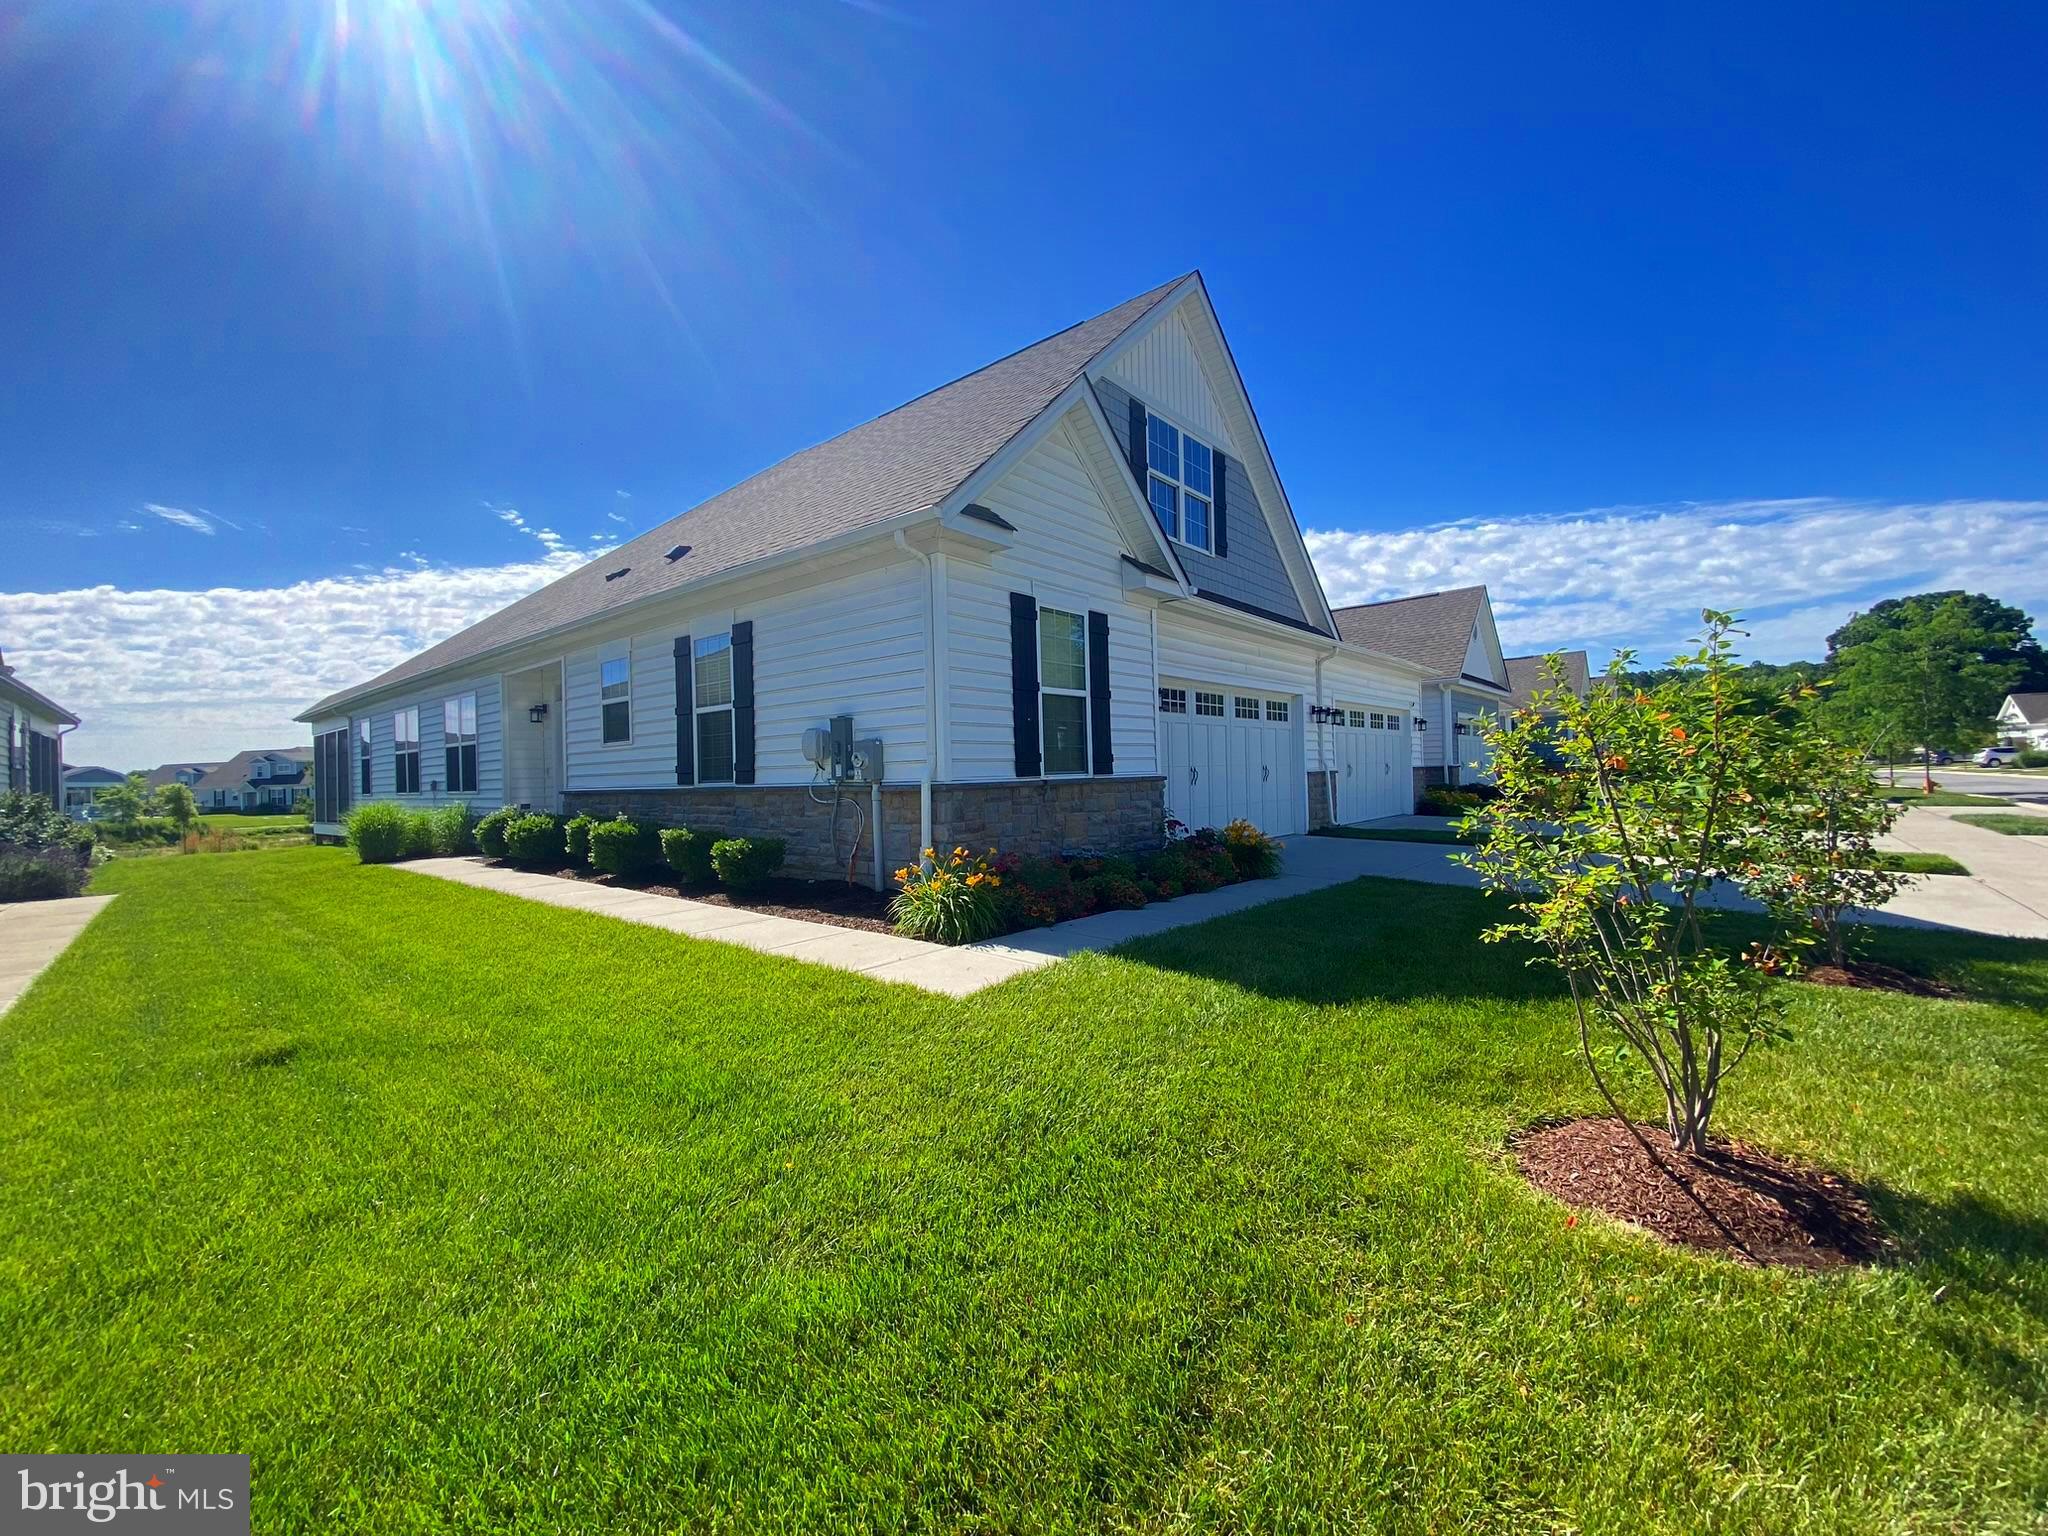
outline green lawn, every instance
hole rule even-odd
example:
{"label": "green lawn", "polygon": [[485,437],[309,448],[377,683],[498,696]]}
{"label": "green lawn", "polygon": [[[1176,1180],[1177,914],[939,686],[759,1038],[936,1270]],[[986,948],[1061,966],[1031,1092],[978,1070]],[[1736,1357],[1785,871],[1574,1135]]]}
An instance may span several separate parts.
{"label": "green lawn", "polygon": [[1879,851],[1875,857],[1875,866],[1880,869],[1900,873],[1934,875],[1967,876],[1970,872],[1967,867],[1952,857],[1938,853]]}
{"label": "green lawn", "polygon": [[1961,806],[2004,806],[2013,803],[2001,798],[1937,789],[1930,794],[1914,788],[1889,791],[1883,797],[1892,802],[1913,805],[1952,807]]}
{"label": "green lawn", "polygon": [[2048,1483],[2048,946],[1892,930],[1879,954],[1951,976],[1984,1000],[1951,1004],[1798,987],[1794,1044],[1751,1062],[1723,1109],[1726,1130],[1855,1171],[1908,1244],[1898,1265],[1816,1278],[1697,1259],[1534,1194],[1504,1164],[1503,1137],[1539,1116],[1593,1111],[1557,987],[1514,950],[1470,942],[1490,909],[1474,891],[1369,880],[1032,974],[963,1003],[307,850],[108,865],[100,887],[124,892],[0,1025],[0,1441],[17,1450],[234,1449],[254,1454],[258,1531],[827,1530],[1975,1531],[2037,1529]]}
{"label": "green lawn", "polygon": [[1375,828],[1338,825],[1318,829],[1311,835],[1350,839],[1460,845],[1470,841],[1447,827],[1397,827]]}
{"label": "green lawn", "polygon": [[2048,836],[2048,817],[2018,812],[2006,814],[1963,814],[1953,818],[1957,822],[2004,834],[2022,836]]}

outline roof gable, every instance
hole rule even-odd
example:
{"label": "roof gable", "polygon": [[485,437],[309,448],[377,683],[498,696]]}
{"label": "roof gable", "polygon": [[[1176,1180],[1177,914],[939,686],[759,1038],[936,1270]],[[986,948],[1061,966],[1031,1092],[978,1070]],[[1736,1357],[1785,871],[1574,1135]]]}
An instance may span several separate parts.
{"label": "roof gable", "polygon": [[[1340,637],[1346,642],[1408,659],[1425,668],[1431,677],[1444,680],[1466,678],[1507,689],[1509,673],[1501,653],[1485,586],[1478,585],[1336,609],[1334,615]],[[1484,672],[1471,671],[1478,658],[1485,662]]]}
{"label": "roof gable", "polygon": [[2009,694],[2000,713],[2012,713],[2029,726],[2048,724],[2048,692],[2028,692]]}
{"label": "roof gable", "polygon": [[1558,655],[1564,672],[1564,686],[1582,699],[1590,689],[1590,666],[1588,654],[1583,649],[1506,658],[1506,666],[1513,705],[1527,708],[1534,693],[1554,687],[1545,665],[1550,654]]}
{"label": "roof gable", "polygon": [[937,509],[1081,378],[1090,361],[1189,278],[1160,286],[949,383],[858,427],[791,456],[368,681],[322,700],[297,717],[306,721],[331,712],[356,695],[394,685],[652,598],[682,591],[765,560],[867,530],[885,530]]}

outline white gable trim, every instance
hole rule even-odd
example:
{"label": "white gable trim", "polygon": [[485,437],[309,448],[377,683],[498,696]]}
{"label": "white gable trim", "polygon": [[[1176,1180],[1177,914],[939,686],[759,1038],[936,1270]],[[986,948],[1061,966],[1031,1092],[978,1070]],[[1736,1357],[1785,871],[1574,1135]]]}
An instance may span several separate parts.
{"label": "white gable trim", "polygon": [[1243,454],[1215,396],[1178,308],[1135,335],[1128,346],[1120,345],[1112,362],[1103,370],[1156,411],[1202,440],[1224,449],[1236,458]]}
{"label": "white gable trim", "polygon": [[1335,622],[1301,534],[1299,522],[1286,495],[1250,398],[1198,272],[1176,285],[1148,313],[1094,359],[1088,370],[1092,376],[1112,372],[1117,364],[1152,331],[1171,317],[1183,326],[1203,369],[1238,459],[1250,477],[1273,539],[1308,618],[1335,634]]}

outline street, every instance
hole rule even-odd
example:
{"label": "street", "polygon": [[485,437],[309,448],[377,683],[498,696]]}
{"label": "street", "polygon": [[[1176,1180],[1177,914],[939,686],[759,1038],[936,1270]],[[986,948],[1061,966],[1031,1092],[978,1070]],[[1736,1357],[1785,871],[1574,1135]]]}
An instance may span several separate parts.
{"label": "street", "polygon": [[[1939,787],[1960,793],[1993,796],[2017,801],[2048,805],[2048,775],[2007,770],[1970,768],[1959,765],[1935,767],[1934,776]],[[1921,782],[1919,765],[1902,763],[1897,766],[1897,784],[1900,789],[1917,788]],[[1881,765],[1875,771],[1880,783],[1889,783],[1887,771]]]}

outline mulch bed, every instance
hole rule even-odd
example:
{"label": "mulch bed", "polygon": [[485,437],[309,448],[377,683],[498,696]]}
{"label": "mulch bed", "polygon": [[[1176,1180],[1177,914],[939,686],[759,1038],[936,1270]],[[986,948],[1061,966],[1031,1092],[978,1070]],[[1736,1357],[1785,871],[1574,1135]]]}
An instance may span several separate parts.
{"label": "mulch bed", "polygon": [[1846,967],[1825,964],[1811,968],[1800,975],[1799,979],[1818,985],[1856,989],[1893,991],[1920,997],[1951,1000],[1963,999],[1967,994],[1952,985],[1878,962],[1853,960]]}
{"label": "mulch bed", "polygon": [[1754,1264],[1819,1269],[1871,1263],[1886,1255],[1892,1246],[1859,1190],[1836,1174],[1803,1166],[1738,1141],[1716,1143],[1705,1157],[1677,1154],[1662,1127],[1640,1127],[1655,1154],[1654,1161],[1618,1119],[1586,1118],[1529,1129],[1510,1140],[1517,1165],[1527,1182],[1572,1206],[1601,1210],[1674,1243]]}
{"label": "mulch bed", "polygon": [[565,868],[547,872],[563,878],[746,910],[765,916],[776,916],[882,933],[895,932],[887,910],[893,894],[839,881],[816,881],[785,877],[774,878],[742,897],[720,887],[687,888],[656,878],[644,881],[623,880],[588,869]]}

